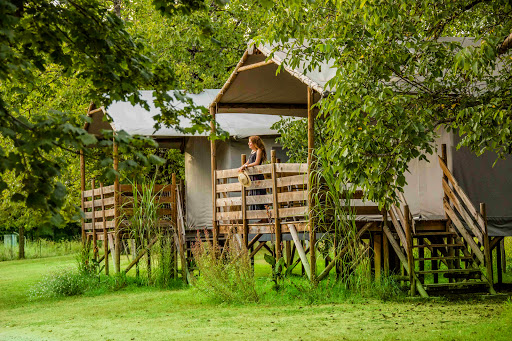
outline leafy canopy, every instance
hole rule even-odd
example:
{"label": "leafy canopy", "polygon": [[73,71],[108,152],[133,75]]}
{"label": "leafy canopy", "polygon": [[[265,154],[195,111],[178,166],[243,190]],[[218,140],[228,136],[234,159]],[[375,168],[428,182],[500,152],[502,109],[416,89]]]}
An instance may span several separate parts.
{"label": "leafy canopy", "polygon": [[[280,0],[272,2],[256,0],[264,11],[263,15],[268,24],[256,41],[275,42],[278,48],[291,50],[287,63],[293,66],[303,62],[310,69],[318,68],[323,62],[329,62],[337,69],[336,76],[328,82],[328,91],[319,105],[321,110],[320,117],[325,120],[326,142],[317,149],[318,156],[330,161],[331,167],[338,170],[340,177],[363,188],[369,199],[388,205],[396,196],[396,192],[403,190],[408,162],[415,158],[426,159],[426,155],[434,152],[434,140],[440,127],[458,132],[462,138],[460,146],[467,146],[478,155],[489,149],[502,158],[512,152],[511,77],[512,58],[510,53],[512,25],[511,2],[507,0],[485,1],[413,1],[405,0],[389,1],[367,0],[332,1]],[[442,37],[461,37],[452,41]],[[475,37],[467,42],[462,37]]]}

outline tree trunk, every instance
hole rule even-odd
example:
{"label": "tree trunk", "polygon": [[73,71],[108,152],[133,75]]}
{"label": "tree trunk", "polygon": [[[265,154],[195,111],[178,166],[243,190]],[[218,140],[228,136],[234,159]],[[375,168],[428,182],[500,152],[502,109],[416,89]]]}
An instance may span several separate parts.
{"label": "tree trunk", "polygon": [[121,0],[112,0],[112,1],[114,5],[114,13],[119,17],[121,17]]}
{"label": "tree trunk", "polygon": [[24,259],[25,258],[25,254],[24,250],[25,242],[24,234],[25,230],[24,226],[20,226],[19,231],[19,254],[18,258],[20,259]]}

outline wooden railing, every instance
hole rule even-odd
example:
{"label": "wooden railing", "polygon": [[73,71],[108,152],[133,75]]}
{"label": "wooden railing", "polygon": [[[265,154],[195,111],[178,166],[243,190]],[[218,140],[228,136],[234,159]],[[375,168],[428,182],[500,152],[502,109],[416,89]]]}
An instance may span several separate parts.
{"label": "wooden railing", "polygon": [[[87,235],[93,235],[94,238],[99,240],[107,238],[107,234],[114,233],[117,221],[120,226],[125,226],[129,224],[129,220],[132,215],[132,205],[134,198],[132,185],[120,185],[119,191],[116,199],[116,193],[114,185],[96,188],[93,180],[91,190],[82,191],[82,208],[84,212],[84,222],[83,226]],[[175,219],[175,215],[172,208],[176,206],[176,194],[175,185],[154,185],[154,193],[157,193],[156,200],[161,206],[158,214],[162,217],[161,226],[170,226]],[[142,190],[141,185],[138,190]]]}
{"label": "wooden railing", "polygon": [[[307,214],[308,204],[307,206],[308,193],[307,164],[293,163],[273,163],[249,168],[246,172],[250,175],[263,174],[266,179],[252,181],[251,186],[244,188],[238,181],[239,169],[216,170],[215,175],[215,219],[219,225],[236,225],[243,224],[249,220],[264,220],[271,224],[271,220],[279,219],[285,221],[304,220]],[[251,209],[251,205],[264,205],[265,209]],[[262,190],[262,194],[250,195],[252,190]]]}

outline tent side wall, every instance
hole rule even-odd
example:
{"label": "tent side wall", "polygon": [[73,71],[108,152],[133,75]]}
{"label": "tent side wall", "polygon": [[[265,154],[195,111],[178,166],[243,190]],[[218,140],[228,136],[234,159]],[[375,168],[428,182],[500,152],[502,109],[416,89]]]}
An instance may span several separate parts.
{"label": "tent side wall", "polygon": [[[485,203],[487,208],[488,226],[489,236],[512,236],[512,203],[511,199],[512,187],[512,158],[510,154],[506,160],[497,160],[496,154],[492,152],[487,152],[478,157],[465,147],[455,150],[456,144],[460,142],[460,137],[454,136],[455,142],[451,149],[453,154],[453,174],[472,202],[475,207],[479,207],[479,203]],[[496,160],[496,164],[492,166]]]}

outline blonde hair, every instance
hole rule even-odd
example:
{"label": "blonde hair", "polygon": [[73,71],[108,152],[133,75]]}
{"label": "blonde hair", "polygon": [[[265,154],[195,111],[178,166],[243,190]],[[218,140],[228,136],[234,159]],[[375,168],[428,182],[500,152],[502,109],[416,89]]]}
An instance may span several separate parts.
{"label": "blonde hair", "polygon": [[267,160],[267,156],[265,146],[262,140],[259,136],[250,136],[249,139],[252,143],[254,145],[259,149],[262,151],[262,156],[261,163],[263,163]]}

